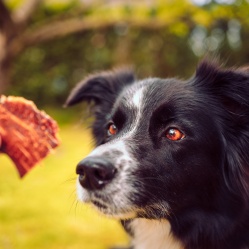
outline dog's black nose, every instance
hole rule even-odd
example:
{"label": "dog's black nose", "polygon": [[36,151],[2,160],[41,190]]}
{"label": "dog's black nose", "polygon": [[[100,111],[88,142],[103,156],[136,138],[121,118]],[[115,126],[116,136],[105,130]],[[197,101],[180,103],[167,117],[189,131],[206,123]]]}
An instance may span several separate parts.
{"label": "dog's black nose", "polygon": [[97,157],[88,157],[80,162],[77,166],[76,168],[76,172],[79,176],[79,181],[82,186],[87,189],[92,190],[100,189],[113,179],[116,172],[116,168],[112,165],[112,163],[107,160],[103,158]]}

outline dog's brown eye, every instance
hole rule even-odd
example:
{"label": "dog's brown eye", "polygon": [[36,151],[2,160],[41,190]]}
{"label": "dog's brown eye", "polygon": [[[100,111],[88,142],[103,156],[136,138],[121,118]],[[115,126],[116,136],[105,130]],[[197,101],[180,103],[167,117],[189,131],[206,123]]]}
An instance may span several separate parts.
{"label": "dog's brown eye", "polygon": [[171,128],[167,130],[166,135],[166,136],[169,140],[176,141],[183,139],[185,136],[181,131],[175,128]]}
{"label": "dog's brown eye", "polygon": [[114,124],[110,124],[108,130],[108,135],[111,136],[116,135],[118,130],[116,126]]}

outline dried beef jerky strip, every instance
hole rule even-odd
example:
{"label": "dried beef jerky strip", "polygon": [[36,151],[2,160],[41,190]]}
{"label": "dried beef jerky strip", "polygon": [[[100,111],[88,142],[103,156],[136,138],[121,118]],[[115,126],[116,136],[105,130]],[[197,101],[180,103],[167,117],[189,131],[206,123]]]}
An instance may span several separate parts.
{"label": "dried beef jerky strip", "polygon": [[21,97],[11,97],[13,96],[6,97],[2,95],[0,98],[0,134],[2,142],[1,151],[9,155],[9,156],[15,164],[21,177],[25,175],[32,167],[48,155],[53,149],[59,145],[58,135],[57,137],[58,129],[58,124],[49,116],[45,112],[38,110],[34,103]]}

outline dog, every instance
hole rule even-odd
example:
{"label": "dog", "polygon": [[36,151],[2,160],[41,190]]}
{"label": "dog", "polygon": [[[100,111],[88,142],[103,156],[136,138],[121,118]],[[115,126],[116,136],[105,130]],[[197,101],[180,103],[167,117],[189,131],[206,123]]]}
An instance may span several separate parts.
{"label": "dog", "polygon": [[122,69],[90,75],[73,89],[66,102],[65,106],[71,106],[85,100],[94,106],[93,114],[95,118],[92,129],[96,144],[96,148],[76,166],[77,180],[77,191],[79,199],[84,202],[91,202],[101,213],[121,220],[122,224],[131,237],[133,249],[249,249],[249,102],[249,71],[238,68],[225,69],[213,60],[203,60],[197,67],[194,76],[187,80],[181,80],[177,78],[149,78],[137,80],[132,70]]}

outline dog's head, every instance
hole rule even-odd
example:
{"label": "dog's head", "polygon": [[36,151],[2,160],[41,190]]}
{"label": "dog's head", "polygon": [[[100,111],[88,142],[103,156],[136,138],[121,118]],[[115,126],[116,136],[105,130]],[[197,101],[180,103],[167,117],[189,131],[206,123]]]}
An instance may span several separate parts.
{"label": "dog's head", "polygon": [[67,107],[82,101],[94,102],[95,107],[94,111],[95,119],[93,126],[93,133],[96,143],[96,147],[90,154],[77,165],[78,183],[78,196],[83,201],[90,202],[102,212],[108,215],[120,218],[144,217],[151,218],[167,218],[176,213],[193,207],[208,208],[216,201],[220,193],[230,190],[231,196],[238,196],[242,199],[247,197],[248,184],[249,112],[249,75],[245,72],[238,70],[223,70],[211,63],[203,62],[199,66],[194,77],[185,82],[174,78],[167,79],[151,78],[143,80],[136,80],[132,72],[128,70],[121,70],[93,75],[82,82],[73,90],[66,103]]}

